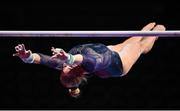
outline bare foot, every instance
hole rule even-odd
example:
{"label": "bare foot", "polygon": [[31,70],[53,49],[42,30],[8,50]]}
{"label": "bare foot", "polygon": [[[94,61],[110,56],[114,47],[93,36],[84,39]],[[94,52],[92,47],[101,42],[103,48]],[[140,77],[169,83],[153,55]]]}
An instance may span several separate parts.
{"label": "bare foot", "polygon": [[[145,54],[149,52],[152,48],[155,42],[158,38],[158,36],[147,36],[146,38],[145,36],[141,42],[143,47],[144,45],[144,49],[143,54]],[[152,31],[164,31],[167,29],[162,25],[156,25],[153,29]]]}
{"label": "bare foot", "polygon": [[157,23],[153,22],[151,23],[150,23],[143,27],[144,28],[140,31],[149,31],[153,29],[156,24]]}
{"label": "bare foot", "polygon": [[[164,25],[156,25],[153,29],[152,31],[165,31],[166,29]],[[156,41],[158,38],[159,37],[156,37]]]}

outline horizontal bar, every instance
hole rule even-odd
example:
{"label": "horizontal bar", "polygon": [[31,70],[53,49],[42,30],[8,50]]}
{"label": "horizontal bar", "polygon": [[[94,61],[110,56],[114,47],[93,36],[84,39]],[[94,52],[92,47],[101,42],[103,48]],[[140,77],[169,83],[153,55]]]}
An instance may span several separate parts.
{"label": "horizontal bar", "polygon": [[180,31],[178,30],[174,30],[169,31],[0,31],[0,37],[122,37],[139,36],[151,36],[168,37],[180,37]]}

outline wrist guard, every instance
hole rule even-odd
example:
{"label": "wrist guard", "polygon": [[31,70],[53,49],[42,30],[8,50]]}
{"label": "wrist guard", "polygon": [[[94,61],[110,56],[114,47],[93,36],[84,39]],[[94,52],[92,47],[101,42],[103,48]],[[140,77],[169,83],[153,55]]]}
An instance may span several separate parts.
{"label": "wrist guard", "polygon": [[72,54],[68,54],[68,58],[66,62],[66,63],[71,65],[74,64],[75,58]]}
{"label": "wrist guard", "polygon": [[22,58],[22,61],[26,63],[33,63],[34,61],[34,57],[32,53],[31,53],[29,57],[27,58]]}

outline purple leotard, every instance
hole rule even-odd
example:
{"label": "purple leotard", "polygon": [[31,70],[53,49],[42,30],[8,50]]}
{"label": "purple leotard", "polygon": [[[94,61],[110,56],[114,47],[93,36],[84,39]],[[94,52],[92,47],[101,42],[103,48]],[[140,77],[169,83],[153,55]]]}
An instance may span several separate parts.
{"label": "purple leotard", "polygon": [[[76,54],[80,54],[83,56],[83,60],[81,64],[81,65],[84,69],[84,70],[90,74],[94,74],[102,78],[115,77],[121,77],[123,71],[122,67],[122,63],[120,57],[118,53],[111,50],[106,46],[104,44],[98,43],[91,43],[93,44],[88,44],[78,45],[72,48],[69,52],[70,53],[74,55]],[[62,69],[62,65],[61,61],[57,59],[51,60],[50,57],[39,53],[40,57],[41,55],[41,60],[40,64],[43,64],[58,70],[60,70]]]}

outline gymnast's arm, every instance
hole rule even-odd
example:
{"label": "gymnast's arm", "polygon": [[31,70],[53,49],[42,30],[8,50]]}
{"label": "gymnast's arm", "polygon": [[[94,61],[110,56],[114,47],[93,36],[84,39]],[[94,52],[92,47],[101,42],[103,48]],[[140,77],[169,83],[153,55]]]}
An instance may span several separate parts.
{"label": "gymnast's arm", "polygon": [[[100,70],[103,70],[101,69],[105,66],[102,66],[103,62],[103,58],[102,56],[98,56],[100,55],[94,51],[93,50],[89,48],[88,50],[87,48],[87,53],[85,54],[76,54],[72,55],[71,53],[67,53],[63,50],[60,50],[53,48],[50,50],[54,53],[53,54],[52,58],[60,59],[61,60],[66,61],[64,62],[70,65],[81,65],[86,71],[90,73]],[[72,49],[70,52],[74,53],[73,52]]]}
{"label": "gymnast's arm", "polygon": [[62,66],[63,62],[61,60],[57,59],[51,59],[51,56],[49,56],[39,53],[33,53],[29,50],[26,50],[24,44],[20,44],[16,46],[15,49],[17,53],[12,55],[15,56],[19,56],[17,57],[22,58],[20,59],[26,63],[28,63],[41,64],[47,66],[54,69],[61,70],[62,68]]}
{"label": "gymnast's arm", "polygon": [[58,59],[62,61],[64,61],[64,63],[66,63],[70,65],[77,64],[75,65],[80,65],[83,61],[83,56],[81,54],[77,54],[73,55],[69,53],[67,53],[62,49],[52,47],[51,52],[52,50],[53,57],[52,55],[51,59]]}

